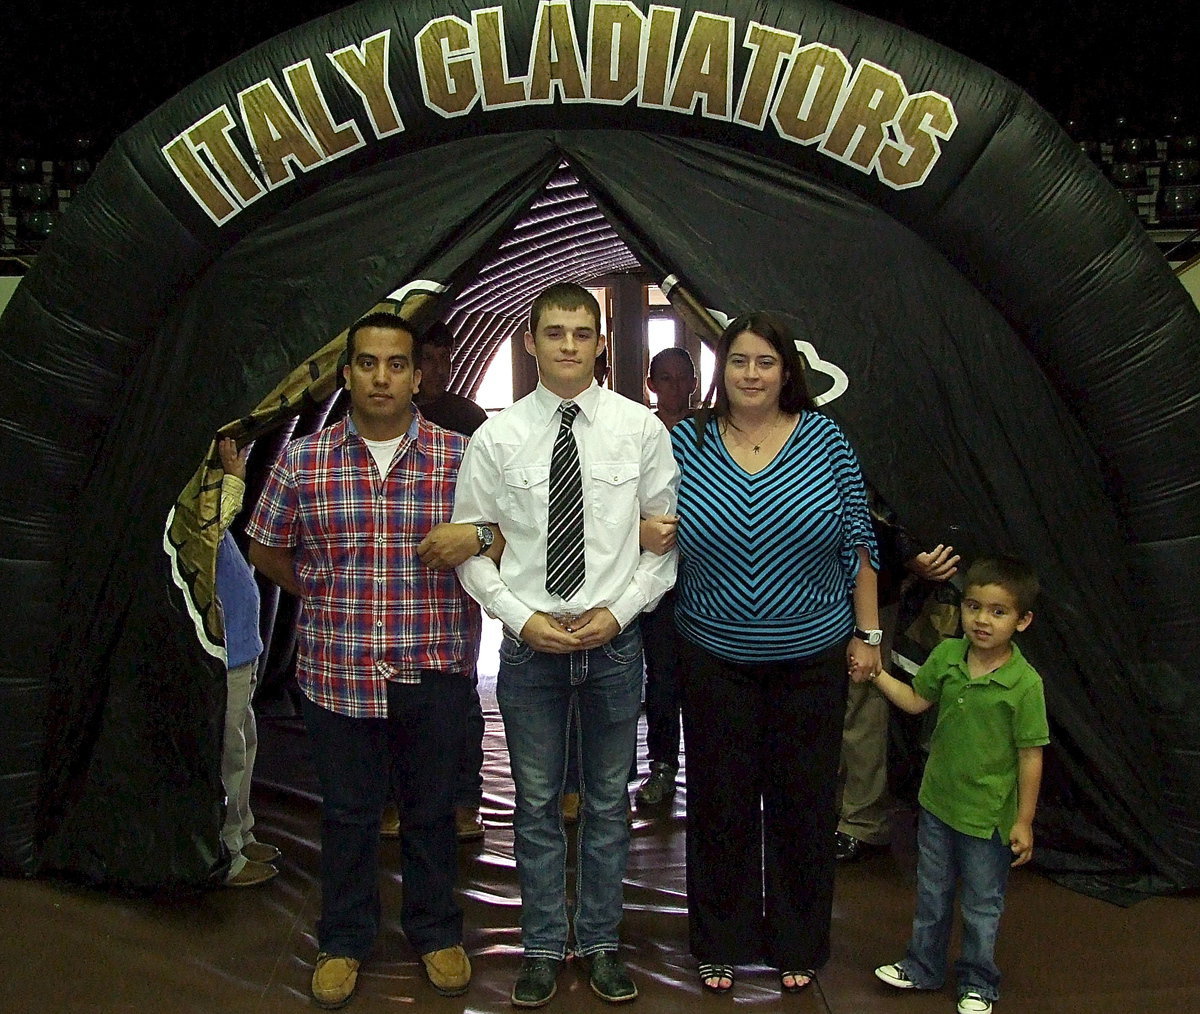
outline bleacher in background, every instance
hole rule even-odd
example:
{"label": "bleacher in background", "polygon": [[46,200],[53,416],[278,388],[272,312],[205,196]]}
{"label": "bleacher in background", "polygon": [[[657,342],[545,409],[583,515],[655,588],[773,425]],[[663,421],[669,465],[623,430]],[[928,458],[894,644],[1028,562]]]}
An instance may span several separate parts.
{"label": "bleacher in background", "polygon": [[1176,263],[1194,255],[1199,244],[1195,230],[1200,229],[1200,124],[1177,113],[1161,116],[1157,123],[1145,124],[1120,116],[1105,128],[1086,125],[1079,121],[1068,121],[1064,126],[1080,147],[1100,168],[1133,209],[1158,246]]}
{"label": "bleacher in background", "polygon": [[89,137],[78,135],[56,143],[24,140],[9,141],[10,151],[0,151],[0,256],[35,255],[78,190],[91,174],[95,160],[94,143]]}

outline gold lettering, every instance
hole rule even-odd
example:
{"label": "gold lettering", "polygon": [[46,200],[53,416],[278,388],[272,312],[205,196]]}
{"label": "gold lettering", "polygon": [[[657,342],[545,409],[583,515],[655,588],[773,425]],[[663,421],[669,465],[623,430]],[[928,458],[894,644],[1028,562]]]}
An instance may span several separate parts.
{"label": "gold lettering", "polygon": [[822,151],[865,172],[870,172],[877,154],[889,138],[887,125],[893,121],[907,95],[901,78],[895,73],[865,59],[859,64],[831,131],[820,146]]}
{"label": "gold lettering", "polygon": [[839,50],[814,42],[802,48],[793,59],[784,84],[776,98],[770,115],[782,138],[802,144],[812,144],[824,136],[827,131],[844,82],[850,71],[849,63]]}
{"label": "gold lettering", "polygon": [[322,155],[286,105],[273,82],[267,79],[239,92],[238,98],[244,125],[269,187],[274,188],[294,178],[293,164],[306,171],[322,163]]}
{"label": "gold lettering", "polygon": [[478,74],[483,86],[483,107],[488,109],[526,102],[525,78],[509,78],[503,23],[503,9],[498,7],[485,10],[471,12],[477,43]]}
{"label": "gold lettering", "polygon": [[768,102],[775,84],[781,64],[793,54],[799,41],[799,35],[751,22],[743,45],[753,50],[744,80],[735,117],[736,121],[761,129],[765,122]]}
{"label": "gold lettering", "polygon": [[702,103],[702,114],[712,118],[729,119],[732,102],[732,56],[735,19],[696,12],[689,27],[672,90],[670,104],[673,108],[689,113],[694,111],[698,100]]}
{"label": "gold lettering", "polygon": [[639,11],[626,0],[619,2],[602,2],[592,4],[589,31],[589,93],[592,99],[603,102],[624,103],[636,93],[638,81],[640,43],[645,20]]}
{"label": "gold lettering", "polygon": [[161,150],[184,187],[217,225],[221,225],[240,210],[226,195],[209,169],[198,157],[184,136],[180,135]]}
{"label": "gold lettering", "polygon": [[404,129],[388,79],[390,29],[364,40],[361,46],[351,45],[326,55],[335,67],[362,98],[376,138],[381,139]]}
{"label": "gold lettering", "polygon": [[638,104],[645,106],[662,107],[666,105],[666,88],[672,65],[672,59],[678,25],[679,11],[675,8],[652,5],[649,11],[649,30],[644,39],[642,61],[643,71]]}
{"label": "gold lettering", "polygon": [[923,184],[940,155],[941,149],[937,139],[948,140],[955,131],[958,121],[952,105],[946,97],[932,92],[924,92],[909,97],[899,115],[897,127],[901,144],[887,143],[878,155],[878,169],[881,180],[898,190]]}
{"label": "gold lettering", "polygon": [[561,97],[564,101],[583,101],[587,98],[583,83],[583,69],[569,5],[557,0],[542,0],[539,7],[530,59],[529,88],[529,100],[535,102],[549,102],[551,89],[556,83]]}
{"label": "gold lettering", "polygon": [[424,99],[427,106],[447,117],[462,115],[474,106],[479,96],[479,87],[476,79],[470,26],[459,18],[447,16],[430,22],[417,35],[415,40],[418,57],[418,68]]}
{"label": "gold lettering", "polygon": [[360,147],[364,143],[354,119],[336,125],[327,102],[316,77],[311,60],[307,59],[284,69],[284,74],[290,91],[309,130],[315,137],[327,158],[332,159]]}
{"label": "gold lettering", "polygon": [[221,106],[185,132],[188,141],[197,149],[206,152],[218,171],[243,205],[248,205],[266,192],[260,181],[253,174],[229,136],[234,127],[234,121],[227,107]]}

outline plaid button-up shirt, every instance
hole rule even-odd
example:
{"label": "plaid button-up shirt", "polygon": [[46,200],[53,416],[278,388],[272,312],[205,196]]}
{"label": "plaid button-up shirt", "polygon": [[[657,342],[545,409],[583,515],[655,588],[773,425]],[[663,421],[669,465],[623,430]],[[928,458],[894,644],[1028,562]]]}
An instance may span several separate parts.
{"label": "plaid button-up shirt", "polygon": [[413,423],[401,441],[383,480],[369,451],[348,418],[290,444],[272,470],[246,533],[266,547],[296,547],[295,574],[304,594],[298,628],[297,680],[303,692],[318,706],[352,717],[387,717],[387,680],[419,683],[421,669],[469,673],[478,609],[461,588],[453,571],[435,571],[417,557],[416,546],[435,524],[451,519],[457,470],[467,442],[462,435],[434,426],[415,412]]}

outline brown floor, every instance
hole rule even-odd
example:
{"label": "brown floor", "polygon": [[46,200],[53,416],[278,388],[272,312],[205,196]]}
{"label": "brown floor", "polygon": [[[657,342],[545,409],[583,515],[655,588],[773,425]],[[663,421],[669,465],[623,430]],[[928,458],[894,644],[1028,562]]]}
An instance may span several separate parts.
{"label": "brown floor", "polygon": [[[262,746],[254,799],[260,837],[283,848],[282,875],[260,889],[220,890],[172,903],[127,899],[59,883],[0,880],[0,1013],[9,1014],[100,1012],[255,1014],[313,1009],[308,994],[318,902],[318,804],[301,728],[296,720],[261,721]],[[901,995],[873,979],[873,966],[901,957],[913,909],[911,820],[900,819],[892,853],[838,871],[833,957],[815,987],[799,995],[782,997],[770,969],[742,970],[731,998],[701,994],[686,946],[683,793],[680,789],[668,814],[637,817],[626,885],[625,956],[642,993],[635,1010],[659,1012],[724,1011],[747,1005],[802,1014],[847,1014],[953,1012],[952,992]],[[999,1011],[1021,1014],[1146,1014],[1182,1010],[1200,1001],[1200,898],[1158,898],[1124,909],[1062,889],[1034,872],[1019,871],[1012,879],[997,957],[1006,977]],[[461,848],[460,883],[475,979],[467,995],[450,1000],[434,994],[392,918],[364,970],[351,1011],[394,1013],[409,1004],[437,1013],[509,1011],[508,994],[519,956],[518,899],[512,855],[511,794],[499,715],[488,714],[484,815],[489,831],[482,845]],[[573,1013],[606,1010],[574,966],[560,976],[559,995],[547,1010]],[[399,911],[400,878],[393,871],[382,876],[385,913]],[[398,842],[384,842],[383,867],[398,868]]]}

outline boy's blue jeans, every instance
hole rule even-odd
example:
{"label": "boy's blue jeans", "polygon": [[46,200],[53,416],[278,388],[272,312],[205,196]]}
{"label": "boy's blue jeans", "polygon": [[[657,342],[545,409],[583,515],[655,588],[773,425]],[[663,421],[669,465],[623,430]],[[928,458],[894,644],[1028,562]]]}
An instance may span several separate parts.
{"label": "boy's blue jeans", "polygon": [[635,751],[642,675],[642,647],[638,624],[634,623],[603,647],[566,654],[541,653],[506,634],[501,646],[497,690],[516,791],[514,819],[515,851],[521,894],[521,930],[525,957],[564,958],[568,945],[567,884],[567,846],[560,805],[565,774],[569,715],[573,694],[577,698],[583,803],[579,823],[578,881],[574,924],[576,953],[587,955],[618,948],[629,834],[626,818],[628,772]]}
{"label": "boy's blue jeans", "polygon": [[940,989],[945,982],[957,880],[962,882],[960,902],[963,924],[961,956],[955,964],[957,993],[976,992],[993,1003],[998,999],[1000,974],[994,960],[994,951],[1012,853],[997,829],[990,840],[962,834],[922,808],[919,815],[918,838],[917,905],[907,956],[900,964],[918,989]]}

